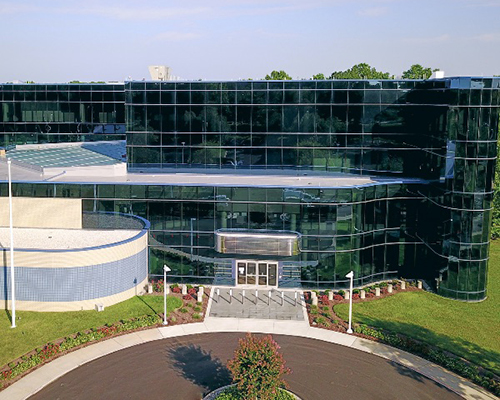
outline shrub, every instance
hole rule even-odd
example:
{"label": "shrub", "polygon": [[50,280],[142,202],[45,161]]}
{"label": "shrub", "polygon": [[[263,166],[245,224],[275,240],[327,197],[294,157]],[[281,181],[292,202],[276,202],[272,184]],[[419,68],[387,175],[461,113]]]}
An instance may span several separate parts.
{"label": "shrub", "polygon": [[358,289],[353,289],[353,295],[361,293],[360,292],[360,290]]}
{"label": "shrub", "polygon": [[193,305],[191,303],[187,303],[186,306],[192,308],[193,308]]}
{"label": "shrub", "polygon": [[321,308],[323,309],[321,310],[325,311],[329,311],[330,310],[329,306],[325,306]]}
{"label": "shrub", "polygon": [[198,306],[193,307],[193,310],[196,312],[200,312],[202,311],[202,307],[201,307],[197,305]]}
{"label": "shrub", "polygon": [[345,291],[344,290],[340,290],[336,293],[339,293],[337,294],[343,297],[345,295]]}
{"label": "shrub", "polygon": [[164,281],[162,280],[158,280],[156,281],[152,281],[153,289],[153,291],[159,293],[164,291]]}
{"label": "shrub", "polygon": [[201,317],[201,315],[199,313],[195,313],[192,315],[193,319],[200,319]]}
{"label": "shrub", "polygon": [[188,290],[188,291],[194,288],[193,287],[191,284],[187,284],[186,287]]}
{"label": "shrub", "polygon": [[319,313],[318,309],[317,307],[313,308],[311,306],[310,314],[313,315],[318,315]]}
{"label": "shrub", "polygon": [[202,306],[202,302],[196,302],[197,307],[198,306]]}
{"label": "shrub", "polygon": [[478,367],[463,360],[458,357],[419,341],[396,333],[386,332],[380,329],[374,328],[364,325],[359,325],[354,327],[354,331],[379,340],[390,345],[410,352],[419,355],[456,373],[480,385],[489,390],[496,395],[500,395],[500,382],[494,377],[481,374]]}
{"label": "shrub", "polygon": [[330,325],[326,318],[324,317],[318,317],[314,319],[314,323],[315,322],[319,325],[327,327]]}
{"label": "shrub", "polygon": [[183,307],[178,310],[182,313],[186,313],[189,311],[185,308]]}
{"label": "shrub", "polygon": [[253,399],[258,397],[261,400],[267,400],[274,399],[280,387],[287,386],[282,376],[291,372],[285,365],[283,357],[278,351],[280,347],[269,335],[261,339],[253,336],[249,333],[245,338],[239,340],[239,345],[235,352],[233,359],[228,362],[228,369],[233,373],[233,381],[241,395],[246,399]]}

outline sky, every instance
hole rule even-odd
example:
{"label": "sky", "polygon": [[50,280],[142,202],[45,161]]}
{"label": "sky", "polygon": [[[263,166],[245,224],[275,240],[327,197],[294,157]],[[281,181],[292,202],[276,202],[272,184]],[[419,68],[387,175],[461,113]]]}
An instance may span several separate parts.
{"label": "sky", "polygon": [[399,76],[414,63],[444,70],[447,76],[467,75],[480,76],[500,75],[500,0],[204,0],[0,0],[0,82],[21,81],[49,82],[86,81],[116,81],[150,79],[147,65],[166,65],[171,67],[173,75],[186,80],[215,80],[260,79],[273,70],[284,70],[295,79],[307,79],[318,73],[329,75],[334,71],[344,70],[364,61],[379,70]]}

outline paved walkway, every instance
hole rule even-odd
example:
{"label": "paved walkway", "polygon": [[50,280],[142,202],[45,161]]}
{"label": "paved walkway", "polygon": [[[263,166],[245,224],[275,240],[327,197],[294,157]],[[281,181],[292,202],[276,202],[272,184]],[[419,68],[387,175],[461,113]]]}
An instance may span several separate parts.
{"label": "paved walkway", "polygon": [[[245,318],[218,318],[207,316],[204,322],[155,328],[112,338],[67,354],[43,366],[29,374],[0,393],[0,400],[9,400],[26,399],[52,382],[70,371],[91,361],[104,356],[136,345],[167,338],[171,338],[197,334],[229,332],[251,332],[294,336],[315,339],[348,347],[378,356],[406,367],[440,384],[466,399],[476,400],[481,399],[498,399],[487,391],[431,362],[401,350],[379,343],[349,335],[318,328],[310,327],[306,321],[280,320]],[[211,304],[209,300],[209,313]]]}

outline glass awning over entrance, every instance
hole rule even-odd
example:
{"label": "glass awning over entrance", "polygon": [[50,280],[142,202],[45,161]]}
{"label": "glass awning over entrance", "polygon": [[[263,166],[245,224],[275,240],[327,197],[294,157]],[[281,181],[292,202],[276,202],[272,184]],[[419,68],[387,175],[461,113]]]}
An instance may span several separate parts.
{"label": "glass awning over entrance", "polygon": [[240,254],[247,254],[273,256],[292,256],[300,253],[299,244],[300,234],[296,232],[286,231],[280,231],[276,232],[270,231],[234,230],[223,229],[215,231],[216,241],[216,249],[219,253]]}

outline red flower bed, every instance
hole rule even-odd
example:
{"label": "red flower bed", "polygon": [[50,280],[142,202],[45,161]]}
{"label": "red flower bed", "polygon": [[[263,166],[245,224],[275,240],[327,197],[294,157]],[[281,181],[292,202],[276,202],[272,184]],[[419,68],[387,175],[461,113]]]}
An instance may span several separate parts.
{"label": "red flower bed", "polygon": [[197,291],[195,288],[191,288],[189,289],[188,290],[188,294],[192,295],[196,295]]}
{"label": "red flower bed", "polygon": [[171,289],[173,293],[181,293],[181,288],[177,286],[176,287],[172,287],[172,289]]}
{"label": "red flower bed", "polygon": [[321,295],[319,298],[320,302],[325,305],[329,305],[329,302],[328,295]]}
{"label": "red flower bed", "polygon": [[343,296],[339,295],[340,294],[335,294],[333,297],[334,300],[336,301],[340,301],[344,300]]}

